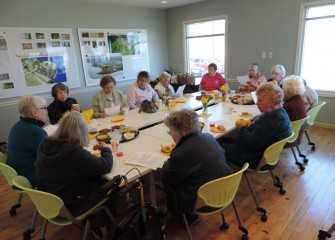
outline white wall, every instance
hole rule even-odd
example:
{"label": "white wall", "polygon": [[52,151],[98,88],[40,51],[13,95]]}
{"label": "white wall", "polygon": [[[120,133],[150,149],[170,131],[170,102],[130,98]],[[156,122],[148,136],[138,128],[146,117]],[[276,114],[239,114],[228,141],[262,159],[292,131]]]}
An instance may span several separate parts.
{"label": "white wall", "polygon": [[[70,96],[75,97],[85,110],[91,107],[92,96],[99,86],[85,87],[84,75],[80,53],[77,28],[118,29],[146,29],[148,39],[149,53],[150,73],[153,77],[157,75],[168,66],[166,28],[166,19],[165,10],[161,10],[120,6],[98,3],[86,3],[70,2],[66,0],[56,0],[52,1],[44,0],[1,0],[0,7],[0,27],[68,28],[71,28],[74,35],[76,59],[81,87],[76,89],[70,89]],[[17,97],[8,99],[0,100],[0,141],[6,140],[10,129],[19,118],[17,111]],[[134,79],[127,83],[117,84],[117,87],[125,92]],[[52,100],[49,92],[40,95],[46,96],[49,103]]]}

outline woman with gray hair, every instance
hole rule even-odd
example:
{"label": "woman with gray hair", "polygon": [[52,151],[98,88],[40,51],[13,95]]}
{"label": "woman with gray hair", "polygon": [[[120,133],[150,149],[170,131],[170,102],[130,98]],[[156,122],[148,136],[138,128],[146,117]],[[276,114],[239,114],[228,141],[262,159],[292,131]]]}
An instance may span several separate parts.
{"label": "woman with gray hair", "polygon": [[8,139],[8,157],[6,163],[15,169],[19,175],[25,176],[29,180],[33,187],[36,187],[35,164],[38,146],[43,139],[47,137],[47,133],[42,127],[44,126],[47,115],[46,101],[43,97],[30,95],[20,97],[18,104],[18,108],[20,115],[20,120],[11,128]]}
{"label": "woman with gray hair", "polygon": [[282,87],[282,81],[285,77],[286,75],[286,71],[284,66],[280,64],[277,64],[272,67],[270,71],[272,78],[267,81],[269,82],[273,82],[277,84],[281,87]]}
{"label": "woman with gray hair", "polygon": [[[92,207],[107,196],[108,189],[103,189],[99,188],[106,182],[101,176],[110,172],[113,166],[113,158],[111,150],[104,141],[97,143],[93,148],[101,150],[101,156],[96,156],[84,148],[89,145],[90,140],[86,123],[81,114],[76,111],[71,112],[66,112],[61,119],[58,128],[52,136],[43,140],[38,149],[36,165],[36,171],[37,185],[39,190],[45,191],[56,195],[63,200],[65,205],[74,216],[78,216]],[[105,223],[100,223],[101,226]]]}
{"label": "woman with gray hair", "polygon": [[306,117],[307,116],[307,112],[305,104],[303,97],[303,95],[305,91],[305,87],[302,78],[298,76],[292,75],[287,77],[283,80],[284,101],[284,105],[283,106],[290,118],[291,122],[297,120],[299,120]]}
{"label": "woman with gray hair", "polygon": [[166,72],[162,72],[159,77],[159,81],[154,88],[156,91],[160,99],[163,99],[163,97],[166,93],[173,98],[179,97],[176,94],[174,89],[170,82],[171,75],[170,74]]}
{"label": "woman with gray hair", "polygon": [[268,82],[258,87],[256,92],[257,98],[257,106],[261,113],[253,122],[248,125],[240,124],[236,124],[238,131],[238,135],[234,138],[222,138],[221,145],[226,151],[226,157],[228,162],[231,162],[241,167],[248,161],[250,168],[255,169],[261,160],[264,152],[267,147],[276,142],[291,135],[291,125],[289,117],[287,113],[282,107],[283,93],[282,89],[278,85],[271,82]]}
{"label": "woman with gray hair", "polygon": [[168,133],[172,136],[173,141],[176,143],[176,146],[172,151],[169,159],[164,163],[162,180],[167,189],[173,189],[173,191],[168,191],[168,199],[167,208],[174,214],[181,214],[185,213],[189,223],[193,222],[197,219],[197,215],[193,213],[194,206],[197,195],[197,191],[200,186],[209,181],[229,175],[232,172],[226,162],[224,150],[220,146],[212,135],[200,132],[200,125],[197,113],[191,110],[184,109],[179,111],[175,111],[165,118],[164,123],[169,129]]}

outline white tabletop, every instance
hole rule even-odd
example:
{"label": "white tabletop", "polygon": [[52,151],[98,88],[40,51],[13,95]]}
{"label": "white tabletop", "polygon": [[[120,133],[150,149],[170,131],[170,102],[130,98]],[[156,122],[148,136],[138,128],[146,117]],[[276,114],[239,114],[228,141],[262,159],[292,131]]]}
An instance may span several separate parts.
{"label": "white tabletop", "polygon": [[[123,151],[123,157],[117,157],[113,151],[113,156],[114,162],[112,171],[104,176],[108,179],[112,179],[116,175],[120,174],[124,175],[126,174],[129,181],[131,181],[139,177],[139,171],[143,176],[153,170],[139,166],[131,165],[125,163],[125,160],[130,157],[133,153],[138,152],[147,152],[160,153],[160,149],[161,149],[160,145],[171,145],[173,142],[171,138],[171,141],[161,140],[157,141],[157,138],[140,133],[135,139],[127,142],[120,143],[118,151]],[[90,141],[90,145],[87,149],[93,153],[97,152],[93,150],[93,146],[98,142],[94,139]],[[133,170],[128,174],[128,171],[135,167],[140,171]],[[169,157],[164,156],[166,160]],[[107,146],[111,147],[110,145]]]}
{"label": "white tabletop", "polygon": [[[204,125],[203,132],[212,134],[216,139],[226,134],[235,129],[235,123],[237,119],[242,118],[239,116],[242,112],[246,112],[251,113],[253,117],[245,119],[249,120],[256,116],[260,113],[256,105],[240,105],[232,104],[231,107],[233,107],[233,111],[230,115],[228,112],[228,102],[218,102],[217,104],[212,106],[208,107],[208,111],[209,117],[205,118],[200,117],[200,121],[204,122],[205,126]],[[141,133],[150,136],[154,137],[171,142],[172,138],[167,132],[169,129],[162,123],[140,131]],[[226,129],[226,131],[222,133],[215,133],[210,131],[210,123],[214,123],[217,125],[223,125]],[[202,113],[202,110],[198,110],[197,113],[200,114]]]}

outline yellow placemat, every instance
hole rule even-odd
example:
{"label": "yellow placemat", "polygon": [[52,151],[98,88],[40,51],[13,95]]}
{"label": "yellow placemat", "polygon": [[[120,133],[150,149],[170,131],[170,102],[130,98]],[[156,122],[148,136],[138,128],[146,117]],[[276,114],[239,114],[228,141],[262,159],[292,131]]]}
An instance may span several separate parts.
{"label": "yellow placemat", "polygon": [[125,117],[123,116],[119,116],[121,117],[112,118],[111,121],[114,122],[119,122],[125,120]]}
{"label": "yellow placemat", "polygon": [[209,118],[212,114],[207,114],[205,116],[202,112],[200,115],[199,113],[199,117],[205,118]]}
{"label": "yellow placemat", "polygon": [[[161,110],[162,111],[167,111],[167,110],[164,106]],[[172,107],[171,106],[168,110],[169,111],[171,111],[175,108]]]}
{"label": "yellow placemat", "polygon": [[186,100],[176,100],[177,103],[186,103]]}
{"label": "yellow placemat", "polygon": [[170,107],[174,107],[177,106],[178,103],[176,102],[171,102],[170,105]]}

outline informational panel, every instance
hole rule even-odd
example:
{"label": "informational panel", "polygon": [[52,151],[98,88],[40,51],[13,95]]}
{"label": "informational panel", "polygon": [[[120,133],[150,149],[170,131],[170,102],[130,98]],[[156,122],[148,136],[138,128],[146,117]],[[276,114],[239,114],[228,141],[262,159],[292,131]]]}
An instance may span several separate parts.
{"label": "informational panel", "polygon": [[114,29],[78,29],[78,33],[81,51],[83,66],[85,72],[86,86],[99,84],[102,76],[107,75],[113,76],[118,82],[124,80],[136,78],[138,71],[149,71],[148,45],[147,42],[147,34],[146,30],[140,29],[130,29],[126,30]]}
{"label": "informational panel", "polygon": [[45,28],[10,28],[0,27],[0,99],[38,93],[49,92],[52,84],[61,82],[65,84],[70,88],[80,86],[78,75],[77,66],[74,52],[73,37],[71,29]]}

